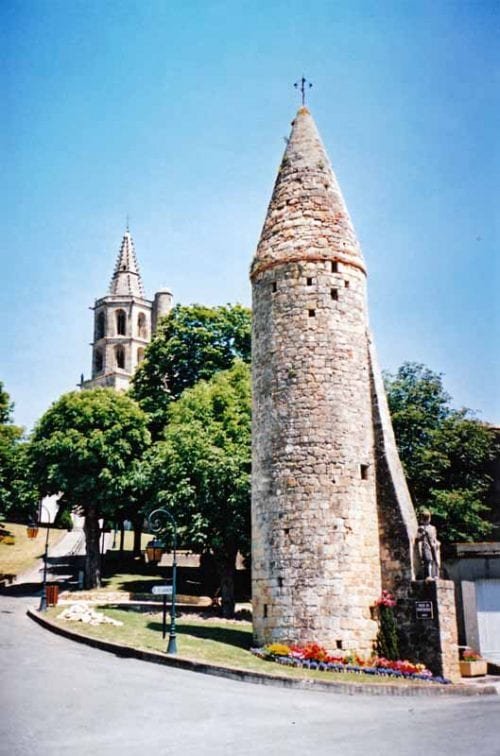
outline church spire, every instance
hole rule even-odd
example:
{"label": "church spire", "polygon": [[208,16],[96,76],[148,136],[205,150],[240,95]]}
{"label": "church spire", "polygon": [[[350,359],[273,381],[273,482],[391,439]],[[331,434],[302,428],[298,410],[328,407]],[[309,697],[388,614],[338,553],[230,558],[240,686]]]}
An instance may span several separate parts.
{"label": "church spire", "polygon": [[110,284],[109,293],[113,295],[129,295],[144,298],[144,289],[138,266],[132,237],[127,224],[127,228],[123,237],[120,249],[114,271]]}
{"label": "church spire", "polygon": [[260,271],[288,262],[336,260],[365,270],[361,250],[342,194],[314,121],[308,109],[303,106],[299,110],[292,124],[292,129],[283,157],[252,268],[252,278]]}

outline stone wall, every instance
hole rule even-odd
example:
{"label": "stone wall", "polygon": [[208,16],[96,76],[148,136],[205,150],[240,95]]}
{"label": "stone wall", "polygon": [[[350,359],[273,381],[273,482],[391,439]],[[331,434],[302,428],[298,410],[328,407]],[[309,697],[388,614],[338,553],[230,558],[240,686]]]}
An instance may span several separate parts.
{"label": "stone wall", "polygon": [[274,640],[307,641],[314,639],[330,647],[370,651],[378,629],[369,611],[381,592],[373,428],[365,308],[365,275],[357,268],[339,264],[335,273],[330,262],[303,262],[274,267],[263,272],[254,283],[253,386],[253,578],[254,628],[258,643]]}
{"label": "stone wall", "polygon": [[391,592],[396,596],[405,595],[408,585],[415,577],[415,538],[418,525],[396,444],[381,372],[379,366],[373,341],[370,337],[369,346],[376,456],[377,497],[379,517],[380,550],[383,587]]}

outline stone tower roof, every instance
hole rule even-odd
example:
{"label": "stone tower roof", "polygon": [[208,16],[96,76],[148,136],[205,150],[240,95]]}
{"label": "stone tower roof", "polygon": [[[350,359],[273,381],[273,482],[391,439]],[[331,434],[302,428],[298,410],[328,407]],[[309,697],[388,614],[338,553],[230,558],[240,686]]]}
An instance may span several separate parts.
{"label": "stone tower roof", "polygon": [[292,123],[292,129],[281,164],[259,243],[252,265],[252,278],[262,271],[284,263],[306,261],[336,260],[353,265],[365,271],[361,250],[341,191],[311,114],[306,107],[301,107]]}
{"label": "stone tower roof", "polygon": [[110,285],[109,293],[113,295],[129,295],[144,298],[145,294],[136,258],[133,240],[129,230],[127,229],[123,237],[115,268]]}

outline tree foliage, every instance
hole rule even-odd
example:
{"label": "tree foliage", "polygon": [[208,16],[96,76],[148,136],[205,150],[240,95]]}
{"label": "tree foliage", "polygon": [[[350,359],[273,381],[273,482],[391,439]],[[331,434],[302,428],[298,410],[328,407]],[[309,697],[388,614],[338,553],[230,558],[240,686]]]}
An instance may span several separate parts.
{"label": "tree foliage", "polygon": [[490,481],[487,471],[494,452],[494,438],[490,429],[473,417],[469,409],[452,409],[450,397],[443,388],[442,377],[419,363],[404,363],[395,375],[386,374],[385,383],[397,444],[412,496],[417,507],[427,507],[433,512],[433,521],[439,529],[440,541],[447,542],[480,540],[492,529],[487,516],[488,507],[485,503]]}
{"label": "tree foliage", "polygon": [[32,485],[28,473],[28,465],[26,455],[26,445],[23,439],[23,429],[12,422],[13,405],[0,380],[0,515],[3,517],[7,515],[19,517],[33,509],[39,496],[36,488]]}
{"label": "tree foliage", "polygon": [[250,310],[240,305],[211,307],[199,305],[185,306],[177,305],[160,324],[133,379],[131,393],[148,415],[152,432],[156,438],[160,435],[167,419],[167,411],[171,402],[179,397],[185,389],[193,386],[199,380],[208,379],[218,371],[230,368],[236,359],[250,362],[251,326]]}
{"label": "tree foliage", "polygon": [[200,381],[170,406],[164,440],[156,445],[152,468],[157,504],[171,507],[181,529],[184,542],[205,552],[212,551],[218,565],[221,582],[221,595],[224,616],[231,616],[234,611],[234,594],[233,581],[237,551],[248,553],[250,543],[250,428],[251,422],[250,371],[247,365],[239,360],[230,370],[218,373],[209,381]]}
{"label": "tree foliage", "polygon": [[96,389],[65,394],[49,408],[36,425],[30,442],[29,451],[33,473],[43,495],[62,493],[62,505],[81,511],[85,517],[86,551],[86,587],[94,587],[100,583],[99,538],[98,518],[113,517],[120,508],[125,506],[137,487],[137,480],[141,474],[141,458],[150,441],[144,413],[131,398],[111,389]]}

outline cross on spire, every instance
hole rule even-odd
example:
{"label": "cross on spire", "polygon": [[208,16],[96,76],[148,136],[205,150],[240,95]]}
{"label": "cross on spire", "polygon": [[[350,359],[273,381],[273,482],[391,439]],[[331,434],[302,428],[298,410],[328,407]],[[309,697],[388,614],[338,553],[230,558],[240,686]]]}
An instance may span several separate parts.
{"label": "cross on spire", "polygon": [[302,106],[306,105],[305,104],[305,97],[306,89],[309,88],[309,89],[314,85],[310,82],[303,76],[299,81],[294,83],[294,87],[301,90],[301,96]]}

